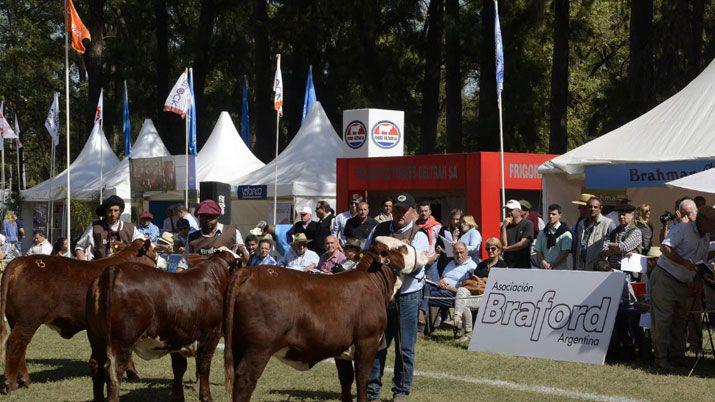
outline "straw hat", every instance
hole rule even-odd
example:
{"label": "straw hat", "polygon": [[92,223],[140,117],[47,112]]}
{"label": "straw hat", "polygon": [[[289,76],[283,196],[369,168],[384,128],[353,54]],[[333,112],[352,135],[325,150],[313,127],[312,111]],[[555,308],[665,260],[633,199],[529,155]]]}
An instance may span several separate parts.
{"label": "straw hat", "polygon": [[651,247],[650,247],[646,255],[647,258],[659,258],[662,254],[662,253],[659,247],[653,246]]}
{"label": "straw hat", "polygon": [[580,195],[578,200],[571,201],[573,204],[583,206],[587,205],[588,200],[595,196],[592,194],[584,193],[580,194]]}
{"label": "straw hat", "polygon": [[308,243],[310,240],[306,237],[305,233],[299,233],[294,235],[293,236],[293,241],[291,242],[291,246],[292,244],[301,243]]}
{"label": "straw hat", "polygon": [[166,231],[162,233],[161,237],[157,238],[157,242],[161,242],[165,244],[172,245],[174,244],[174,235],[170,232]]}

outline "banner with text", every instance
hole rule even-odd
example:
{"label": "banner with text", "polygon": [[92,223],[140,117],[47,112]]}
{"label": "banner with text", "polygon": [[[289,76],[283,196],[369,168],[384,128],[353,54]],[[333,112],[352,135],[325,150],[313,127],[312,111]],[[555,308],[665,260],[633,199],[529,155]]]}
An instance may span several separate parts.
{"label": "banner with text", "polygon": [[603,364],[608,347],[625,281],[625,274],[621,272],[600,272],[505,269],[494,268],[490,272],[489,278],[478,314],[469,350],[490,352],[596,364]]}

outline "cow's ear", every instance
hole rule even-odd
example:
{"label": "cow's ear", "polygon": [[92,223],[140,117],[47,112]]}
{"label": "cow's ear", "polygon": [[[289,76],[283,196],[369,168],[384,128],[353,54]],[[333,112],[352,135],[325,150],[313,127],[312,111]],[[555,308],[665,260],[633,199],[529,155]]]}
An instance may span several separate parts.
{"label": "cow's ear", "polygon": [[152,246],[152,244],[150,240],[149,239],[145,239],[142,248],[146,251],[150,250]]}
{"label": "cow's ear", "polygon": [[401,245],[398,250],[403,254],[406,255],[409,253],[408,247],[405,245]]}

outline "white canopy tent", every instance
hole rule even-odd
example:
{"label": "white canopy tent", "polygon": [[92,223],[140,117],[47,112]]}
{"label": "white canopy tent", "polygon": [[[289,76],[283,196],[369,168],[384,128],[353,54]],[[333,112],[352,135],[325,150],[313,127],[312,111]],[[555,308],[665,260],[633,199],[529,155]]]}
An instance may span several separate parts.
{"label": "white canopy tent", "polygon": [[[171,156],[160,137],[151,119],[145,119],[139,134],[135,142],[132,147],[132,159]],[[104,174],[103,186],[103,190],[107,195],[114,194],[127,201],[131,200],[129,159],[125,158],[112,169]],[[100,180],[98,178],[88,184],[84,189],[78,190],[77,198],[86,201],[97,200],[99,195]]]}
{"label": "white canopy tent", "polygon": [[297,133],[288,146],[270,163],[230,183],[234,189],[240,185],[267,185],[267,199],[258,201],[234,201],[237,205],[232,207],[232,211],[240,211],[237,222],[243,227],[253,226],[256,215],[271,221],[274,190],[274,175],[277,164],[278,175],[277,194],[279,201],[291,203],[294,211],[307,205],[314,209],[317,200],[325,200],[334,206],[336,194],[336,159],[343,156],[343,144],[328,118],[320,102],[316,102]]}
{"label": "white canopy tent", "polygon": [[715,194],[715,168],[711,168],[711,169],[681,178],[667,183],[667,187],[683,189],[707,193],[711,194]]}
{"label": "white canopy tent", "polygon": [[[684,195],[698,195],[690,191],[667,189],[665,182],[712,167],[715,160],[715,63],[711,62],[705,70],[682,90],[638,118],[542,165],[539,170],[543,177],[543,206],[555,203],[565,206],[591,185],[587,179],[590,170],[598,171],[605,182],[612,180],[614,189],[624,189],[632,204],[649,203],[655,211],[673,210],[673,200]],[[565,208],[570,222],[577,216],[575,209]],[[606,189],[608,185],[603,183],[596,188]]]}

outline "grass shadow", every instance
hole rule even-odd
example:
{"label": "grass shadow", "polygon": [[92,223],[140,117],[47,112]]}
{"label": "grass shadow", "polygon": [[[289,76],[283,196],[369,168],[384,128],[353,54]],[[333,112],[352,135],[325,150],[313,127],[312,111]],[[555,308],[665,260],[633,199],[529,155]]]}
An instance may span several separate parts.
{"label": "grass shadow", "polygon": [[[40,358],[38,359],[27,359],[26,362],[28,366],[38,365],[43,366],[50,366],[51,368],[45,369],[38,371],[29,371],[31,382],[34,384],[60,381],[67,379],[85,377],[90,377],[91,371],[87,361],[73,359],[59,358]],[[1,379],[4,381],[4,374]]]}
{"label": "grass shadow", "polygon": [[291,400],[294,398],[298,400],[307,400],[311,401],[318,400],[340,400],[340,393],[332,391],[303,390],[291,389],[272,389],[267,392],[272,395],[280,395],[285,397],[285,400]]}

